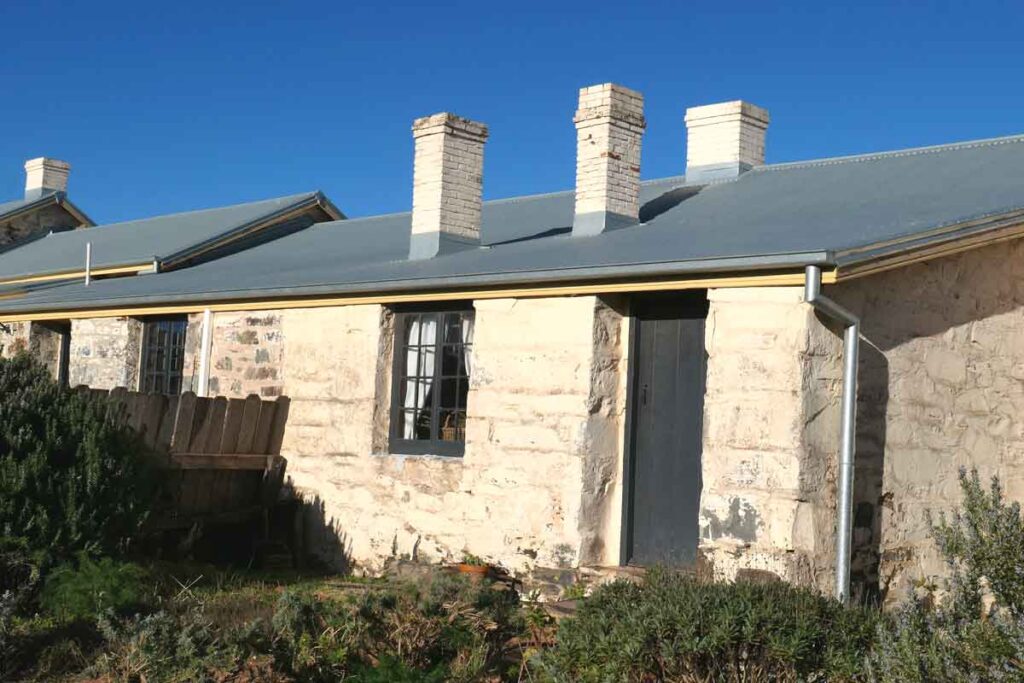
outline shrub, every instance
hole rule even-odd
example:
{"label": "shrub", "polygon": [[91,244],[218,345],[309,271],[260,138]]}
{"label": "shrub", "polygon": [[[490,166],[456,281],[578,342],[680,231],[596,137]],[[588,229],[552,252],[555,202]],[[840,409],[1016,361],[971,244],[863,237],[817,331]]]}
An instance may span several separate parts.
{"label": "shrub", "polygon": [[271,623],[276,653],[284,668],[300,680],[333,681],[353,674],[356,681],[398,680],[421,681],[475,681],[498,668],[505,654],[505,648],[510,636],[520,633],[524,626],[515,592],[440,574],[421,584],[408,584],[385,590],[369,590],[355,598],[339,601],[290,592],[282,595]]}
{"label": "shrub", "polygon": [[46,579],[40,600],[42,607],[54,615],[64,620],[91,619],[108,610],[123,612],[130,608],[141,608],[152,596],[148,573],[139,565],[117,562],[109,558],[94,560],[83,554],[76,565],[69,563],[57,567]]}
{"label": "shrub", "polygon": [[863,670],[864,653],[873,641],[877,614],[865,609],[847,608],[814,592],[780,583],[710,583],[665,570],[651,570],[641,584],[621,581],[598,587],[589,598],[581,602],[577,613],[560,624],[555,647],[540,657],[540,669],[557,681],[738,681],[855,680]]}
{"label": "shrub", "polygon": [[[881,683],[951,681],[1024,681],[1024,525],[1018,503],[1006,504],[998,479],[994,477],[987,492],[975,472],[960,471],[962,509],[949,520],[943,515],[933,529],[936,541],[951,570],[950,592],[942,601],[928,593],[912,596],[908,604],[900,608],[890,626],[880,628],[878,644],[869,659],[873,676]],[[983,600],[983,593],[990,590],[995,598],[995,609]]]}
{"label": "shrub", "polygon": [[126,427],[123,412],[52,382],[46,369],[23,353],[10,360],[0,360],[0,535],[23,537],[31,549],[44,550],[58,559],[70,559],[79,551],[112,551],[119,548],[137,531],[153,499],[154,478],[138,436]]}

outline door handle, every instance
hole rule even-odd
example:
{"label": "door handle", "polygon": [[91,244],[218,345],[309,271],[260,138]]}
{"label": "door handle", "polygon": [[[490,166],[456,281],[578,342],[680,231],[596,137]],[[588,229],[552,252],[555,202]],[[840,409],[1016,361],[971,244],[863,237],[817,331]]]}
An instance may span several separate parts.
{"label": "door handle", "polygon": [[648,395],[648,386],[646,383],[641,386],[641,405],[647,405]]}

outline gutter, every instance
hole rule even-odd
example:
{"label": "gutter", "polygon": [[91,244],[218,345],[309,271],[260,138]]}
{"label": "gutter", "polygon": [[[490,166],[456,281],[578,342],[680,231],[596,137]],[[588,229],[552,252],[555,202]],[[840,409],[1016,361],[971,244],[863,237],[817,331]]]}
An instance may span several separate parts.
{"label": "gutter", "polygon": [[836,599],[844,603],[849,602],[851,551],[853,487],[855,453],[857,382],[860,319],[853,314],[821,293],[821,270],[819,266],[806,266],[805,275],[805,298],[816,310],[844,326],[843,343],[843,382],[841,402],[841,414],[839,470],[839,479],[837,497],[837,530],[835,584]]}

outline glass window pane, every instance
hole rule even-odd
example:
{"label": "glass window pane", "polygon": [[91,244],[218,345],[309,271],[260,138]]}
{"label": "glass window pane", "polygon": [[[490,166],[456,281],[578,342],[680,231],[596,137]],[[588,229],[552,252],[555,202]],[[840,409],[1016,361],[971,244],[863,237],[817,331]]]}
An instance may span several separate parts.
{"label": "glass window pane", "polygon": [[444,342],[454,344],[463,342],[462,335],[462,316],[458,314],[449,314],[445,316],[446,321]]}
{"label": "glass window pane", "polygon": [[437,327],[438,319],[436,315],[424,315],[421,320],[422,328],[420,338],[420,344],[424,346],[432,346],[436,343]]}
{"label": "glass window pane", "polygon": [[458,393],[458,386],[459,380],[456,378],[442,378],[441,385],[440,406],[444,409],[453,409],[457,407]]}
{"label": "glass window pane", "polygon": [[435,357],[436,351],[434,347],[421,347],[419,350],[419,357],[418,376],[430,378],[434,376],[435,372]]}
{"label": "glass window pane", "polygon": [[460,374],[461,358],[461,347],[452,345],[446,345],[442,347],[442,361],[441,374],[447,376],[454,376]]}

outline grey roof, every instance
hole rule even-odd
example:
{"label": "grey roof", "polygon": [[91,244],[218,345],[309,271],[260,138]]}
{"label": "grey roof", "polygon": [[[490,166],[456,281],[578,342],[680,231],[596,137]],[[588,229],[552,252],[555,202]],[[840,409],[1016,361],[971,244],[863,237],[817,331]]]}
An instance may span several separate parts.
{"label": "grey roof", "polygon": [[201,302],[340,293],[409,291],[468,286],[518,285],[587,279],[682,275],[720,271],[730,272],[857,264],[888,252],[950,240],[991,228],[978,220],[1024,211],[1024,136],[977,142],[757,168],[731,181],[702,186],[687,185],[683,177],[644,182],[641,224],[589,237],[570,235],[573,210],[572,191],[484,203],[481,247],[419,261],[407,261],[410,215],[406,213],[323,223],[275,242],[182,271],[97,282],[87,289],[77,283],[37,292],[22,298],[0,301],[0,311],[60,309],[181,302]]}
{"label": "grey roof", "polygon": [[99,226],[83,230],[52,233],[0,256],[0,281],[34,275],[84,270],[86,243],[92,243],[92,268],[114,267],[150,263],[155,259],[162,262],[188,253],[198,247],[241,231],[255,223],[289,211],[308,203],[327,202],[318,191],[212,209],[174,214]]}

